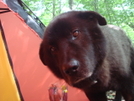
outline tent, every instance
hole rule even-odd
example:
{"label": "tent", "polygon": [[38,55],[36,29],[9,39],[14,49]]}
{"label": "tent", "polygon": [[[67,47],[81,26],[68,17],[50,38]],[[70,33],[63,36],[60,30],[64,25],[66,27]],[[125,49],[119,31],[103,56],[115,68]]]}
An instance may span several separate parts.
{"label": "tent", "polygon": [[0,101],[9,101],[9,99],[13,101],[19,101],[23,100],[22,96],[20,96],[21,94],[21,92],[19,92],[19,86],[18,86],[16,81],[15,76],[12,69],[13,67],[12,61],[9,53],[5,37],[3,29],[1,23],[0,24],[0,48],[1,46],[0,51]]}
{"label": "tent", "polygon": [[[9,8],[6,4],[4,4],[2,0],[0,0],[0,7],[3,13],[0,13],[0,18],[5,35],[6,40],[9,51],[13,64],[13,70],[14,72],[20,87],[20,91],[23,97],[24,101],[49,101],[48,90],[51,84],[57,84],[60,88],[61,86],[62,85],[66,83],[62,80],[57,79],[40,61],[38,53],[40,44],[42,40],[38,34],[25,23],[23,18],[18,15],[18,13],[16,13]],[[72,87],[68,86],[68,101],[88,101],[88,100],[85,95],[82,91]],[[13,100],[10,99],[9,96],[10,95],[4,95],[0,94],[0,99],[1,97],[1,96],[5,96],[9,99],[5,101],[19,101],[19,99]],[[10,89],[2,88],[9,91],[10,93]],[[0,76],[0,81],[3,79]],[[17,91],[16,89],[16,93],[18,94]],[[1,81],[0,83],[0,87],[1,85]]]}

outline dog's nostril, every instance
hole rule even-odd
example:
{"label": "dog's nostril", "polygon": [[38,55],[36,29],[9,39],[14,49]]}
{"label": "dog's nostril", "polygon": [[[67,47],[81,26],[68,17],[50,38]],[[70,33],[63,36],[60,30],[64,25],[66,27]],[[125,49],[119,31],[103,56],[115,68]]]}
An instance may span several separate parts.
{"label": "dog's nostril", "polygon": [[77,71],[78,67],[79,66],[74,66],[73,68],[72,66],[72,71],[75,72]]}
{"label": "dog's nostril", "polygon": [[69,67],[66,71],[65,69],[65,73],[69,75],[73,75],[73,74],[77,73],[78,69],[78,66],[74,66],[70,68]]}
{"label": "dog's nostril", "polygon": [[65,70],[64,72],[68,75],[72,75],[76,73],[77,73],[79,66],[79,62],[77,60],[73,59],[67,63],[64,64]]}

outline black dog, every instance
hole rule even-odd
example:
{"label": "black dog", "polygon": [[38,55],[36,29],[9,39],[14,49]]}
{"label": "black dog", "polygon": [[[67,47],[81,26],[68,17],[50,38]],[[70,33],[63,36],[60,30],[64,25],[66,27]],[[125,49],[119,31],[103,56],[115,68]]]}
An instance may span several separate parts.
{"label": "black dog", "polygon": [[133,59],[134,54],[134,50],[132,46],[130,41],[123,31],[118,27],[111,25],[106,25],[106,21],[104,17],[97,13],[92,11],[72,11],[70,12],[64,13],[56,17],[49,25],[46,29],[43,40],[40,47],[40,53],[39,51],[41,61],[46,65],[47,65],[50,70],[59,78],[63,79],[70,85],[82,89],[86,94],[90,101],[107,101],[106,92],[110,90],[113,90],[121,93],[125,100],[126,101],[134,101],[134,57]]}

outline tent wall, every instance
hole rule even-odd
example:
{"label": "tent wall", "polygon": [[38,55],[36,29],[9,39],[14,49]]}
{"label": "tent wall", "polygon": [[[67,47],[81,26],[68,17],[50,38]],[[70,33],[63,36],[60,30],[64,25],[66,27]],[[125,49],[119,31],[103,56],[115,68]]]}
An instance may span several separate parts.
{"label": "tent wall", "polygon": [[[22,6],[25,6],[25,8],[28,7],[21,1],[23,0],[2,0],[3,2],[7,4],[9,8],[13,10],[13,11],[17,13],[24,19],[25,23],[29,26],[37,33],[38,33],[38,34],[42,39],[44,32],[45,26],[43,24],[36,15],[33,14],[34,13],[29,9],[28,8],[26,9],[24,11],[24,7]],[[28,11],[31,11],[30,13],[34,15],[32,15],[32,16],[27,13],[26,10],[28,9]]]}
{"label": "tent wall", "polygon": [[0,48],[1,46],[0,51],[0,101],[12,101],[10,100],[15,101],[21,101],[20,98],[16,84],[13,73],[11,65],[9,61],[8,53],[6,49],[8,47],[5,47],[5,41],[2,37],[2,33],[3,35],[4,33],[3,34],[1,30],[0,35]]}

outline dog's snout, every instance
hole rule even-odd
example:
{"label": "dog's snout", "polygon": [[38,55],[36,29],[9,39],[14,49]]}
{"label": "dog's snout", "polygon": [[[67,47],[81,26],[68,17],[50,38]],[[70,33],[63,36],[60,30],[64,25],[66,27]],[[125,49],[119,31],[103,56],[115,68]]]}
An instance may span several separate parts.
{"label": "dog's snout", "polygon": [[79,66],[79,62],[76,60],[72,60],[63,66],[65,66],[65,73],[71,76],[72,75],[77,73]]}

